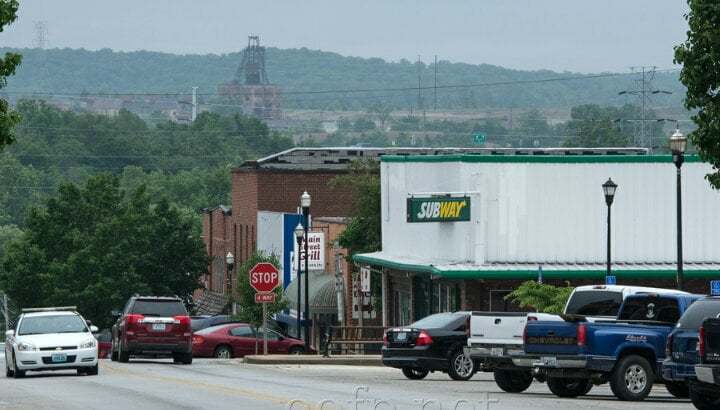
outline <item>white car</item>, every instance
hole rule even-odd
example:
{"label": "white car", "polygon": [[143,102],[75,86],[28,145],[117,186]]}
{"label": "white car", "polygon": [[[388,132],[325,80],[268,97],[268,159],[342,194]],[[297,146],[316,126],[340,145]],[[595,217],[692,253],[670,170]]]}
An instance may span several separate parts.
{"label": "white car", "polygon": [[6,377],[22,378],[29,371],[61,370],[76,369],[78,374],[98,375],[98,344],[92,333],[97,331],[96,326],[89,326],[82,316],[76,312],[76,307],[25,309],[18,319],[14,330],[6,331],[5,353]]}

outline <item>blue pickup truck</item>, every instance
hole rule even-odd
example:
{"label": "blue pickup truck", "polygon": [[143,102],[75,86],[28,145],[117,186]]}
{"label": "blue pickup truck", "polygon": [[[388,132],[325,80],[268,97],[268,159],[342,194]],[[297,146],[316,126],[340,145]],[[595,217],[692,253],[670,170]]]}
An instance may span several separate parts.
{"label": "blue pickup truck", "polygon": [[527,323],[523,338],[524,342],[523,353],[513,356],[513,364],[519,367],[534,369],[536,379],[544,379],[553,393],[561,397],[574,397],[586,394],[594,384],[609,382],[614,395],[622,400],[642,400],[649,394],[655,380],[663,382],[661,365],[665,355],[665,342],[680,316],[693,302],[703,296],[697,295],[670,293],[631,294],[624,300],[616,320],[605,320],[589,322],[581,315],[561,315],[565,321],[559,322],[532,321]]}

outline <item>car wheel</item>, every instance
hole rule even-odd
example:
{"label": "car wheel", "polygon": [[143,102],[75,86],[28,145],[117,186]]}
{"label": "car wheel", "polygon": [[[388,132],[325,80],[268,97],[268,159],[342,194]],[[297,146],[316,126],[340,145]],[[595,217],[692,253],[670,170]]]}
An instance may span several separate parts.
{"label": "car wheel", "polygon": [[648,362],[644,357],[636,355],[630,355],[625,357],[617,364],[612,372],[609,380],[611,389],[616,397],[621,400],[634,401],[642,401],[648,396],[652,388],[654,375],[652,370]]}
{"label": "car wheel", "polygon": [[129,362],[129,351],[123,349],[122,342],[120,342],[119,347],[118,357],[118,361],[122,363],[126,363]]}
{"label": "car wheel", "polygon": [[665,383],[665,387],[668,392],[675,397],[682,398],[689,398],[689,388],[687,382],[669,382],[669,381]]}
{"label": "car wheel", "polygon": [[468,380],[475,374],[475,363],[471,358],[465,355],[463,350],[461,349],[453,353],[450,359],[448,374],[453,380],[464,381]]}
{"label": "car wheel", "polygon": [[192,364],[193,356],[192,357],[192,352],[188,353],[179,353],[175,354],[178,356],[173,355],[174,360],[175,362],[179,362],[185,365],[189,365]]}
{"label": "car wheel", "polygon": [[524,392],[531,384],[533,379],[531,372],[526,370],[493,369],[495,383],[505,392],[514,393]]}
{"label": "car wheel", "polygon": [[559,397],[572,398],[579,396],[582,396],[588,393],[592,387],[592,383],[588,379],[568,378],[564,378],[548,377],[546,381],[549,388],[552,393]]}
{"label": "car wheel", "polygon": [[118,361],[118,353],[116,348],[116,344],[114,338],[113,339],[110,351],[110,357],[111,361]]}
{"label": "car wheel", "polygon": [[232,351],[229,347],[225,345],[221,345],[216,348],[214,352],[214,357],[220,359],[229,359],[233,357]]}
{"label": "car wheel", "polygon": [[8,377],[9,378],[14,376],[14,371],[10,369],[9,365],[9,361],[7,359],[6,361],[6,377]]}
{"label": "car wheel", "polygon": [[26,371],[21,370],[18,368],[15,356],[13,352],[13,365],[14,369],[13,373],[13,377],[17,379],[25,377]]}
{"label": "car wheel", "polygon": [[304,352],[304,348],[297,346],[293,346],[295,347],[290,348],[288,352],[288,354],[293,355],[303,355],[305,351]]}
{"label": "car wheel", "polygon": [[429,371],[428,370],[409,368],[410,367],[406,367],[402,369],[402,371],[403,375],[409,379],[414,380],[420,380],[424,378],[428,375]]}
{"label": "car wheel", "polygon": [[94,375],[98,375],[99,371],[99,364],[96,364],[95,366],[87,368],[85,368],[85,374],[92,376]]}
{"label": "car wheel", "polygon": [[699,410],[710,410],[717,409],[720,405],[720,394],[712,394],[705,391],[701,391],[696,388],[691,384],[689,387],[689,396],[694,406]]}

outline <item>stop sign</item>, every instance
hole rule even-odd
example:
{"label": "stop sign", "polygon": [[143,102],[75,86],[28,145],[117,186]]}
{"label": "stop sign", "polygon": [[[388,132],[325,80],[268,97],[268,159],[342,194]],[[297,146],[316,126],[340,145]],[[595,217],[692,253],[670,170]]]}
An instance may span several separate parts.
{"label": "stop sign", "polygon": [[279,283],[279,273],[276,267],[269,263],[259,263],[249,271],[250,280],[250,285],[258,292],[271,292]]}

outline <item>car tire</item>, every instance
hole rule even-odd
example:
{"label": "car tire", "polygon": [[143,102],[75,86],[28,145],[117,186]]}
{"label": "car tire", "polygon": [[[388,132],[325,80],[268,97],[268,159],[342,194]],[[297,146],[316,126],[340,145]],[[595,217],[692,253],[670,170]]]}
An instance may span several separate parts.
{"label": "car tire", "polygon": [[648,362],[644,357],[637,355],[629,355],[622,358],[616,365],[610,375],[609,381],[612,392],[618,399],[628,401],[642,401],[648,396],[653,386],[654,373]]}
{"label": "car tire", "polygon": [[304,348],[297,346],[293,346],[293,347],[289,349],[288,354],[291,355],[303,355],[305,352]]}
{"label": "car tire", "polygon": [[678,398],[689,398],[689,388],[686,382],[677,382],[666,381],[665,386],[666,390],[672,395]]}
{"label": "car tire", "polygon": [[214,357],[220,359],[228,359],[233,358],[233,355],[232,350],[229,346],[225,345],[219,345],[215,350],[213,354]]}
{"label": "car tire", "polygon": [[26,371],[20,370],[17,365],[15,354],[13,352],[13,368],[14,366],[13,376],[15,379],[24,378],[26,374]]}
{"label": "car tire", "polygon": [[704,391],[700,391],[691,384],[689,387],[689,396],[691,401],[695,407],[699,410],[710,410],[717,409],[720,404],[720,394],[710,394]]}
{"label": "car tire", "polygon": [[591,381],[587,379],[569,378],[548,377],[546,381],[548,387],[552,393],[559,397],[568,398],[572,398],[585,395],[589,392],[592,387]]}
{"label": "car tire", "polygon": [[493,369],[495,383],[505,392],[514,393],[524,392],[532,383],[533,379],[531,372],[526,370]]}
{"label": "car tire", "polygon": [[185,365],[189,365],[192,364],[193,359],[192,352],[188,352],[190,353],[181,353],[180,356],[180,362]]}
{"label": "car tire", "polygon": [[465,381],[471,379],[476,370],[475,367],[475,361],[469,357],[465,355],[463,350],[459,349],[453,353],[450,359],[448,370],[448,374],[452,380]]}
{"label": "car tire", "polygon": [[420,380],[424,378],[428,375],[429,371],[428,370],[420,369],[416,369],[408,367],[404,367],[406,368],[402,368],[402,372],[405,377],[411,380]]}
{"label": "car tire", "polygon": [[10,378],[14,376],[14,371],[10,369],[9,364],[9,363],[6,359],[6,377],[9,378]]}
{"label": "car tire", "polygon": [[85,374],[91,376],[98,375],[99,373],[99,364],[94,365],[96,366],[85,368]]}
{"label": "car tire", "polygon": [[122,342],[119,343],[118,361],[122,363],[126,363],[129,362],[129,355],[130,357],[129,351],[123,349]]}
{"label": "car tire", "polygon": [[110,351],[110,357],[111,361],[118,361],[118,353],[116,347],[115,339],[113,338]]}

